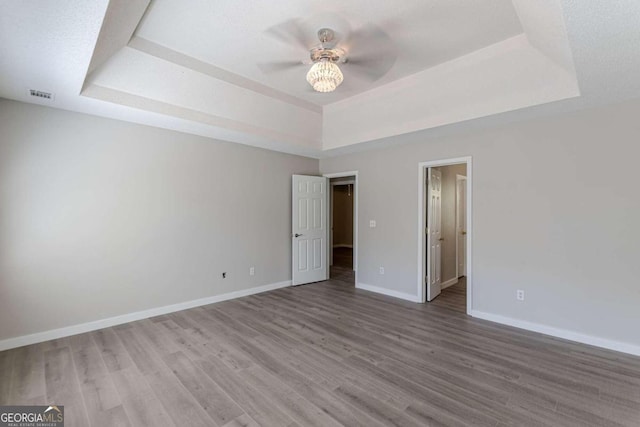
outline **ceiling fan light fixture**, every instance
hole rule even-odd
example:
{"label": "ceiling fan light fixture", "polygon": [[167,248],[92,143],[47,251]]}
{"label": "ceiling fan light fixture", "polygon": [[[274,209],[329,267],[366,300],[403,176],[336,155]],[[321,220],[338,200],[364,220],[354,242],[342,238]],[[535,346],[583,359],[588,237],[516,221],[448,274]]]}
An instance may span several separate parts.
{"label": "ceiling fan light fixture", "polygon": [[334,91],[343,81],[344,77],[340,69],[337,64],[327,59],[323,59],[314,63],[307,74],[306,78],[308,82],[313,88],[316,91],[325,93]]}

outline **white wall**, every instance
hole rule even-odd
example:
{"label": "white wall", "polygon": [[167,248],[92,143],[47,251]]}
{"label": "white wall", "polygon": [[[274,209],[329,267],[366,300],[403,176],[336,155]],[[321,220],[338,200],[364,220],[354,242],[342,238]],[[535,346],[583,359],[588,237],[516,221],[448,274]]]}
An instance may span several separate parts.
{"label": "white wall", "polygon": [[[426,140],[423,131],[394,138],[399,144],[393,147],[320,160],[321,173],[355,170],[359,172],[359,222],[366,225],[371,218],[377,221],[377,228],[360,227],[358,271],[359,282],[416,296],[418,229],[418,162],[473,155],[473,310],[640,346],[640,244],[640,202],[637,173],[640,127],[640,100],[623,104],[505,126],[496,129]],[[515,298],[517,288],[526,290],[526,301],[518,303]],[[378,273],[379,266],[385,266],[385,276]]]}
{"label": "white wall", "polygon": [[[319,161],[145,126],[0,99],[0,340],[287,280],[291,278],[290,234],[291,230],[291,174],[317,174]],[[249,266],[255,266],[256,276],[249,276]],[[226,279],[221,278],[222,271],[229,273]]]}

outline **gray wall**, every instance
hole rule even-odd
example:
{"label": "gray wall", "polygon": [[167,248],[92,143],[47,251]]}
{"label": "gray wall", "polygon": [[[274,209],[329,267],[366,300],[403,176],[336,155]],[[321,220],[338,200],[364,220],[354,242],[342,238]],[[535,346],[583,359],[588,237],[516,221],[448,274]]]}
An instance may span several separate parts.
{"label": "gray wall", "polygon": [[[418,162],[473,155],[473,239],[474,309],[480,311],[638,345],[640,317],[640,239],[637,165],[640,154],[640,101],[509,125],[493,129],[428,140],[424,131],[395,138],[397,146],[320,160],[321,173],[359,170],[359,247],[358,282],[416,295],[418,228],[417,222]],[[526,301],[518,303],[515,298],[517,288],[526,290]],[[376,229],[365,226],[371,218],[377,221]],[[385,276],[377,272],[380,265],[385,266]]]}
{"label": "gray wall", "polygon": [[[334,185],[333,190],[333,245],[344,245],[353,246],[353,202],[354,198],[353,191],[350,192],[347,185]],[[354,189],[352,184],[351,189]]]}
{"label": "gray wall", "polygon": [[456,231],[456,183],[457,175],[466,176],[466,165],[463,164],[447,166],[438,168],[442,173],[442,236],[444,240],[442,243],[442,282],[457,278],[456,273],[456,240],[457,236]]}
{"label": "gray wall", "polygon": [[[0,99],[0,340],[18,336],[291,279],[291,174],[318,174],[318,161],[160,129]],[[249,266],[255,266],[256,276],[249,276]],[[220,278],[223,271],[228,272],[228,279]]]}

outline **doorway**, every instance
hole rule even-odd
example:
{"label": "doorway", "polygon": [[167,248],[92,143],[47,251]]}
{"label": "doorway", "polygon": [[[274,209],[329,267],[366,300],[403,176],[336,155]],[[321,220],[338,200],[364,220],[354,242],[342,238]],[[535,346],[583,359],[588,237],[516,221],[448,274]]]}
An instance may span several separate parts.
{"label": "doorway", "polygon": [[329,189],[330,193],[328,210],[329,226],[329,235],[328,256],[330,268],[329,276],[332,280],[351,285],[356,285],[357,255],[357,172],[346,172],[344,173],[325,175],[329,180]]}
{"label": "doorway", "polygon": [[433,301],[435,305],[441,305],[469,313],[472,306],[471,249],[471,157],[419,163],[419,225],[420,235],[419,239],[418,288],[419,300],[423,302]]}

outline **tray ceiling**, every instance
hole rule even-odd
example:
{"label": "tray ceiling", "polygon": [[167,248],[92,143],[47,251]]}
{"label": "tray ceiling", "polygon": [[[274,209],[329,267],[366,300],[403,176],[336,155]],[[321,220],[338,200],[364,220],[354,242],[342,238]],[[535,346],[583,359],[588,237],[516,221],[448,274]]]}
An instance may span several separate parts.
{"label": "tray ceiling", "polygon": [[[212,2],[204,0],[191,1],[186,9],[181,0],[153,0],[136,31],[136,36],[289,94],[319,105],[324,105],[343,99],[458,57],[522,33],[522,27],[511,0],[487,0],[483,1],[453,0],[441,1],[407,0],[400,2],[358,0],[346,2],[338,0],[307,1],[288,0],[266,3],[256,0],[239,2],[231,0]],[[321,94],[313,91],[304,78],[308,67],[302,64],[297,68],[265,74],[258,65],[270,61],[300,61],[309,57],[308,50],[296,44],[269,37],[269,30],[295,19],[304,30],[308,48],[318,43],[316,33],[318,29],[328,27],[336,30],[343,40],[348,39],[351,32],[372,23],[388,34],[397,51],[397,59],[388,73],[380,79],[373,82],[360,79],[350,71],[349,63],[340,66],[346,78],[343,84],[336,92]]]}
{"label": "tray ceiling", "polygon": [[[522,111],[521,118],[591,106],[640,95],[640,83],[629,77],[640,73],[640,37],[636,27],[640,16],[640,4],[629,2],[611,5],[565,0],[410,0],[401,2],[316,0],[303,2],[289,0],[267,3],[257,1],[99,0],[92,2],[73,0],[51,3],[28,0],[18,2],[0,1],[0,96],[29,102],[157,126],[270,149],[315,157],[378,145],[378,141],[392,141],[395,136],[418,130],[463,127],[471,121],[497,122],[515,117],[508,112]],[[314,93],[304,79],[308,65],[280,73],[264,73],[258,65],[268,61],[303,60],[306,55],[305,48],[269,37],[269,30],[292,20],[298,21],[313,44],[314,32],[321,27],[333,27],[344,39],[353,31],[371,23],[384,31],[398,53],[391,69],[378,81],[367,81],[351,76],[348,63],[342,66],[346,81],[333,94]],[[53,92],[53,100],[29,98],[28,89]]]}

